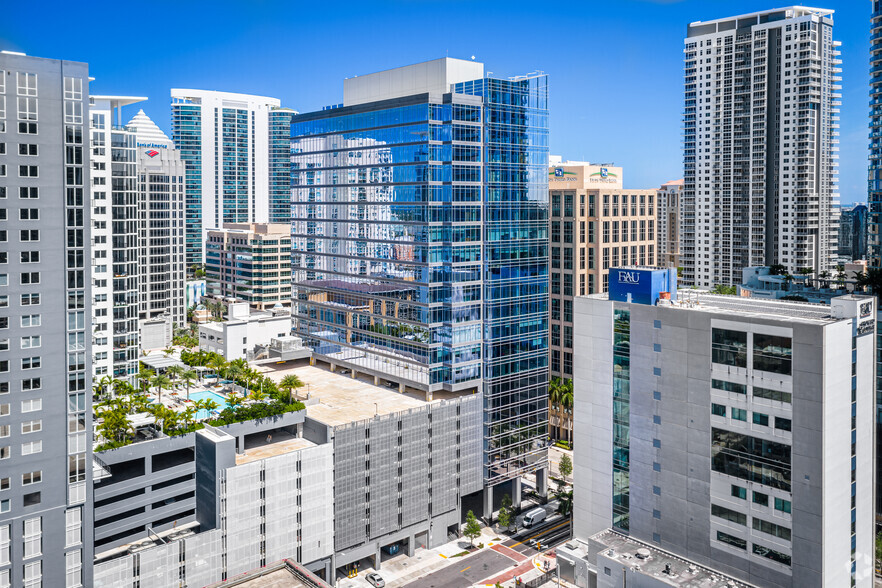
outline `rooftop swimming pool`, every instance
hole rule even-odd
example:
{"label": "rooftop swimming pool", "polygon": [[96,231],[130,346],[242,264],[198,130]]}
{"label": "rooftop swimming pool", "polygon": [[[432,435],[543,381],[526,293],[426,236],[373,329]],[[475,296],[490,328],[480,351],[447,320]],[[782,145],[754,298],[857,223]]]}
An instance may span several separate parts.
{"label": "rooftop swimming pool", "polygon": [[210,415],[216,415],[226,407],[227,402],[224,396],[208,390],[201,390],[203,391],[192,392],[189,396],[190,400],[194,401],[201,400],[212,400],[219,406],[210,413],[204,409],[197,411],[195,418],[198,420],[208,419]]}

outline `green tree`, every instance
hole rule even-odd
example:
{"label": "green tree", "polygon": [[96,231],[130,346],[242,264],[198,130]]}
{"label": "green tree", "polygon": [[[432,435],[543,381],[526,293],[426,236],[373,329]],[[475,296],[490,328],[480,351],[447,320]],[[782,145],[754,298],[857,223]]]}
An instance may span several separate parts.
{"label": "green tree", "polygon": [[572,474],[573,468],[572,460],[567,453],[564,453],[561,458],[558,467],[561,477],[565,480]]}
{"label": "green tree", "polygon": [[165,373],[174,381],[178,381],[185,370],[184,366],[176,365],[172,365],[165,369]]}
{"label": "green tree", "polygon": [[558,501],[558,512],[564,516],[569,516],[572,511],[573,495],[573,489],[565,490],[562,486],[556,491],[555,496]]}
{"label": "green tree", "polygon": [[296,391],[299,387],[303,386],[303,383],[297,375],[293,374],[288,374],[282,378],[279,384],[279,388],[287,392],[289,398],[293,398],[292,390]]}
{"label": "green tree", "polygon": [[876,566],[878,567],[882,561],[882,530],[876,535],[875,546],[875,554]]}
{"label": "green tree", "polygon": [[189,389],[192,383],[198,380],[198,376],[195,370],[190,369],[186,369],[181,373],[180,378],[184,384],[186,388],[186,398],[189,399]]}
{"label": "green tree", "polygon": [[466,521],[463,530],[463,536],[470,539],[471,545],[474,545],[474,539],[481,535],[481,530],[480,525],[472,510],[468,510],[466,517]]}
{"label": "green tree", "polygon": [[151,382],[155,375],[154,371],[147,368],[142,365],[139,372],[137,376],[138,381],[141,383],[141,388],[142,392],[146,392],[146,388],[150,386]]}
{"label": "green tree", "polygon": [[509,528],[511,524],[512,513],[511,504],[511,498],[508,494],[504,494],[501,507],[498,513],[498,522],[499,526],[505,529]]}
{"label": "green tree", "polygon": [[158,392],[158,401],[161,405],[162,401],[162,392],[163,388],[167,388],[171,386],[171,380],[167,376],[163,375],[158,375],[153,377],[150,383],[157,388]]}
{"label": "green tree", "polygon": [[563,383],[561,389],[560,406],[563,410],[562,413],[566,420],[566,441],[572,441],[572,428],[571,423],[574,398],[574,387],[572,379],[566,379]]}
{"label": "green tree", "polygon": [[735,295],[737,291],[736,286],[732,286],[717,284],[712,288],[711,293],[715,294],[726,295]]}

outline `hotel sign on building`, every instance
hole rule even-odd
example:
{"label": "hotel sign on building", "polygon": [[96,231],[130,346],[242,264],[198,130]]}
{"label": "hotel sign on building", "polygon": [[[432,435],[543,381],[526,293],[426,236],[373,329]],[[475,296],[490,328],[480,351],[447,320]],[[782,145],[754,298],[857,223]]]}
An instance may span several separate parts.
{"label": "hotel sign on building", "polygon": [[576,165],[564,165],[550,166],[548,175],[549,189],[563,189],[622,188],[622,168],[603,165],[580,164]]}

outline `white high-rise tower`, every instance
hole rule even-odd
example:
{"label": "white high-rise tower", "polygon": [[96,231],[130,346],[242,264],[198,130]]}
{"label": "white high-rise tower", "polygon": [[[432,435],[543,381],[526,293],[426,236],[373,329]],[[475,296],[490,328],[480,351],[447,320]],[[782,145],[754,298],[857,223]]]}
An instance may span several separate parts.
{"label": "white high-rise tower", "polygon": [[684,217],[682,241],[683,282],[700,286],[738,283],[743,267],[782,264],[791,273],[808,267],[817,272],[831,269],[833,251],[829,245],[836,228],[831,225],[831,207],[838,204],[837,179],[840,61],[837,42],[832,39],[833,11],[797,6],[690,24],[685,41],[684,182]]}

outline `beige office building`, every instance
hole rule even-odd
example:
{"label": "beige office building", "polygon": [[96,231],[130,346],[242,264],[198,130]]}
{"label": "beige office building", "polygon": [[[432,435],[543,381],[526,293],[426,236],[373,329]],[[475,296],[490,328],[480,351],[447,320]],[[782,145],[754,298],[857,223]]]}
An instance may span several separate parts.
{"label": "beige office building", "polygon": [[210,297],[248,302],[252,308],[259,310],[271,310],[278,302],[285,306],[290,305],[291,293],[291,250],[290,225],[283,223],[225,223],[222,229],[207,230],[207,240],[205,245],[206,269],[206,295]]}
{"label": "beige office building", "polygon": [[551,310],[550,323],[551,375],[567,379],[573,377],[573,296],[607,292],[608,268],[626,266],[654,266],[658,263],[656,238],[657,220],[657,189],[623,189],[623,168],[579,162],[564,162],[549,167],[551,272],[550,283]]}
{"label": "beige office building", "polygon": [[682,195],[684,179],[665,182],[658,190],[657,205],[657,247],[658,267],[680,267],[680,239],[683,216],[682,203]]}

